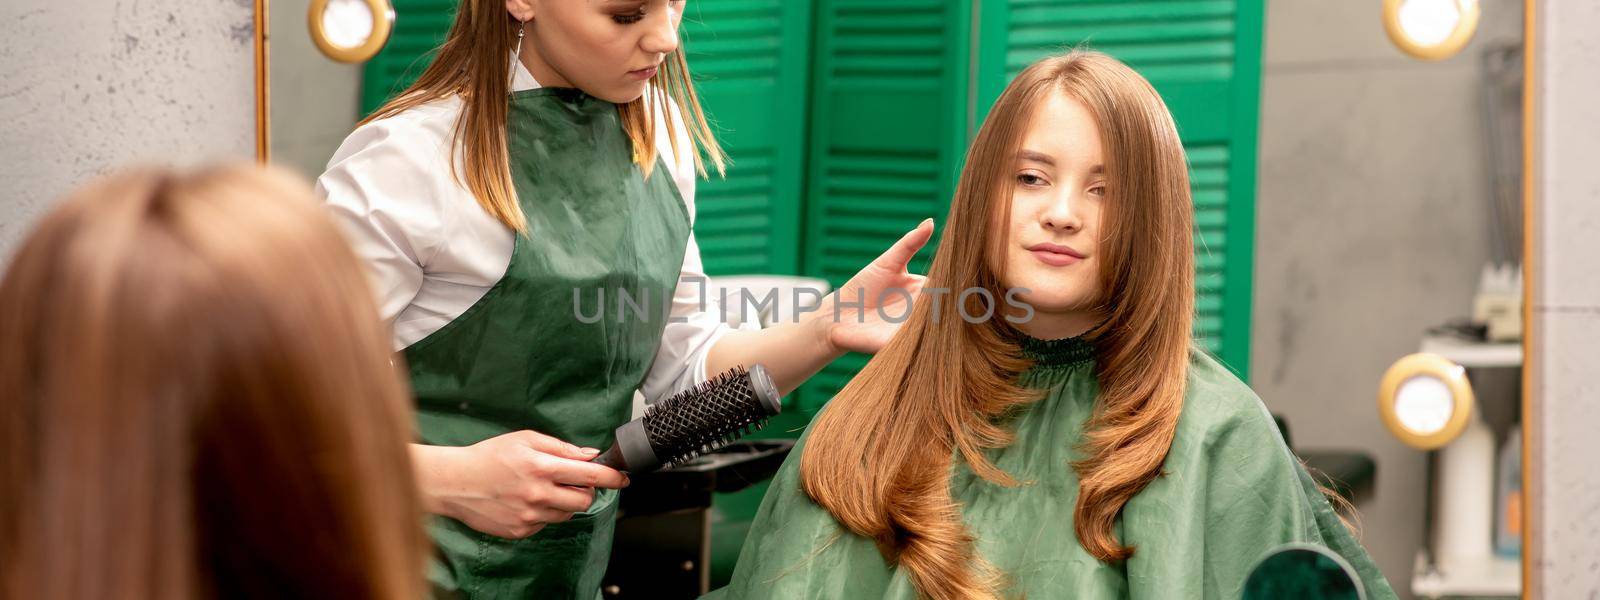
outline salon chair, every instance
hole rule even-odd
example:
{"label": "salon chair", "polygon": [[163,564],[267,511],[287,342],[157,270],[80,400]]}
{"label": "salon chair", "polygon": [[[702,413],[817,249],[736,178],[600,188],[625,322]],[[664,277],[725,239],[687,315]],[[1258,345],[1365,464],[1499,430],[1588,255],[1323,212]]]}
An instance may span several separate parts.
{"label": "salon chair", "polygon": [[1286,444],[1304,463],[1315,480],[1353,505],[1359,496],[1370,494],[1375,481],[1376,463],[1368,453],[1351,450],[1303,450],[1295,448],[1287,422],[1281,415],[1274,414],[1273,417]]}
{"label": "salon chair", "polygon": [[619,516],[609,566],[601,587],[604,599],[650,598],[655,599],[695,598],[709,591],[712,562],[712,494],[736,492],[772,478],[796,442],[792,439],[743,440],[674,468],[633,476],[630,486],[621,492]]}

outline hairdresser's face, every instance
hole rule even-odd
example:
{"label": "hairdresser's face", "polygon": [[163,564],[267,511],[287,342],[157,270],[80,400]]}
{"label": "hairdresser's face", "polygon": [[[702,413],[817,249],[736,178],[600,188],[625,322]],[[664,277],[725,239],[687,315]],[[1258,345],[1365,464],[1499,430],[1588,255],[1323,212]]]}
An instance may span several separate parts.
{"label": "hairdresser's face", "polygon": [[507,0],[507,9],[514,18],[525,21],[526,37],[521,55],[523,63],[541,85],[549,87],[574,87],[609,102],[626,103],[639,98],[667,55],[679,47],[678,29],[686,0]]}
{"label": "hairdresser's face", "polygon": [[1100,292],[1098,284],[1100,215],[1107,194],[1100,131],[1087,108],[1068,95],[1057,93],[1041,104],[1024,131],[1021,148],[1012,165],[1015,182],[1011,200],[1008,243],[1004,259],[1005,287],[1031,290],[1017,296],[1035,309],[1033,321],[1020,327],[1035,337],[1057,338],[1077,335],[1098,322],[1094,310]]}

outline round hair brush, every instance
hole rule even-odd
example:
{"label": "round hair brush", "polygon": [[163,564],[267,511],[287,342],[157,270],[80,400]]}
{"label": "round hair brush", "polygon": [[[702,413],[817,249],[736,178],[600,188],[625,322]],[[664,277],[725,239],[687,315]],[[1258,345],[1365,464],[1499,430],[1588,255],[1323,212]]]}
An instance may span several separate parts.
{"label": "round hair brush", "polygon": [[747,370],[739,366],[692,389],[682,392],[647,408],[644,415],[615,429],[615,444],[591,461],[625,472],[642,473],[685,463],[704,453],[716,450],[763,426],[768,419],[781,411],[780,394],[764,367],[756,365]]}

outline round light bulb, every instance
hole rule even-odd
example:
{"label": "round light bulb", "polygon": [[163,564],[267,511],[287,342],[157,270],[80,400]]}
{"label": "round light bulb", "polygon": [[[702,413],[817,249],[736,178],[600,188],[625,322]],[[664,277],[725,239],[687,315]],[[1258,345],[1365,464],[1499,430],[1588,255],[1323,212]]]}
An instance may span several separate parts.
{"label": "round light bulb", "polygon": [[336,61],[348,63],[355,63],[369,60],[381,50],[388,41],[394,26],[395,16],[393,7],[389,0],[310,0],[307,15],[309,32],[314,43],[323,54]]}
{"label": "round light bulb", "polygon": [[1449,387],[1438,378],[1429,376],[1416,376],[1405,381],[1396,392],[1395,407],[1396,416],[1404,427],[1418,434],[1431,435],[1444,429],[1454,411],[1454,401]]}
{"label": "round light bulb", "polygon": [[1447,39],[1460,22],[1462,11],[1456,0],[1407,0],[1399,9],[1399,23],[1407,36],[1417,43],[1427,46],[1437,45]]}
{"label": "round light bulb", "polygon": [[1439,355],[1420,353],[1401,358],[1386,371],[1380,382],[1377,397],[1379,414],[1386,427],[1403,442],[1418,449],[1431,450],[1444,446],[1461,433],[1472,415],[1475,398],[1463,367]]}
{"label": "round light bulb", "polygon": [[1409,55],[1426,60],[1441,60],[1457,54],[1473,37],[1480,14],[1478,0],[1383,0],[1383,18],[1385,31],[1398,48]]}
{"label": "round light bulb", "polygon": [[343,48],[354,48],[362,46],[371,37],[374,25],[374,16],[366,2],[359,0],[329,0],[322,16],[323,30],[329,42]]}

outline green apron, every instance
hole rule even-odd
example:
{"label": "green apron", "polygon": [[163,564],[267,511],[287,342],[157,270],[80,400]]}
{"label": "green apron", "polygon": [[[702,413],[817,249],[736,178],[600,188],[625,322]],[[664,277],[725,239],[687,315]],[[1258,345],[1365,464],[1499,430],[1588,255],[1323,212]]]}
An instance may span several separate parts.
{"label": "green apron", "polygon": [[[632,147],[620,123],[615,105],[568,88],[540,88],[511,94],[507,130],[510,176],[528,223],[528,235],[518,235],[505,276],[460,317],[405,350],[416,398],[421,441],[429,445],[464,446],[513,431],[533,430],[582,446],[604,449],[612,442],[612,431],[630,417],[632,393],[640,386],[660,343],[671,298],[678,281],[690,231],[687,209],[663,163],[647,181],[632,160]],[[435,589],[468,598],[597,598],[611,547],[617,499],[614,490],[597,490],[593,505],[567,522],[549,525],[526,540],[509,540],[477,532],[459,521],[441,517],[430,528],[442,559],[429,572]]]}

